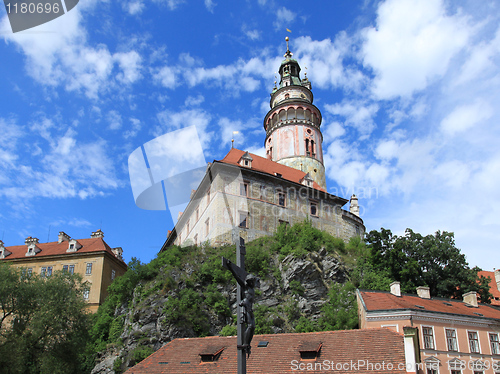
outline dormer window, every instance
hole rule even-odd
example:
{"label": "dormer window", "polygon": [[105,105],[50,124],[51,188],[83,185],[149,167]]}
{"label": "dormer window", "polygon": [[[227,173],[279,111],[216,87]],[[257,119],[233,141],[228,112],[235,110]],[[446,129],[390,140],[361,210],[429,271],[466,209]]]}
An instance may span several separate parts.
{"label": "dormer window", "polygon": [[4,246],[2,241],[0,239],[0,259],[3,259],[12,254],[12,252],[8,251]]}
{"label": "dormer window", "polygon": [[26,256],[33,256],[42,251],[34,244],[33,244],[29,246],[27,251]]}
{"label": "dormer window", "polygon": [[73,239],[71,239],[70,241],[69,239],[68,247],[66,251],[67,253],[74,252],[78,251],[82,246],[79,244],[77,240]]}
{"label": "dormer window", "polygon": [[218,360],[220,357],[225,347],[217,346],[208,346],[201,352],[199,354],[201,358],[201,362],[204,363],[214,362]]}
{"label": "dormer window", "polygon": [[238,164],[244,167],[251,168],[253,159],[250,155],[248,151],[246,151],[241,158]]}
{"label": "dormer window", "polygon": [[313,180],[309,174],[308,172],[302,179],[300,183],[308,187],[313,187]]}
{"label": "dormer window", "polygon": [[300,357],[301,355],[301,360],[314,360],[318,358],[320,354],[320,351],[322,346],[322,342],[303,342],[299,347]]}

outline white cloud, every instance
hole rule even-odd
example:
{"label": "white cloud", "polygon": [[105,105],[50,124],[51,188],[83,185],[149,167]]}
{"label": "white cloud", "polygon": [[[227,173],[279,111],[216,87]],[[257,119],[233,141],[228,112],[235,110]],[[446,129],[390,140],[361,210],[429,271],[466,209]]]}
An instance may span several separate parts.
{"label": "white cloud", "polygon": [[183,104],[187,107],[194,106],[198,106],[204,102],[205,100],[204,96],[200,95],[199,95],[195,97],[191,96],[188,96]]}
{"label": "white cloud", "polygon": [[116,110],[112,110],[108,112],[107,119],[109,123],[109,129],[112,130],[117,130],[121,128],[122,126],[122,118],[120,114]]}
{"label": "white cloud", "polygon": [[212,0],[204,0],[205,6],[209,12],[213,13],[214,9],[217,4]]}
{"label": "white cloud", "polygon": [[[97,99],[100,93],[112,89],[116,84],[110,77],[116,62],[123,71],[117,74],[119,83],[131,83],[140,78],[140,58],[135,51],[118,53],[114,55],[108,50],[107,46],[101,44],[93,46],[88,43],[86,30],[82,25],[82,11],[95,6],[95,1],[83,6],[78,6],[64,16],[26,31],[11,34],[5,33],[4,40],[8,43],[13,43],[16,47],[20,48],[26,57],[26,70],[28,75],[41,84],[54,87],[62,85],[69,91],[83,91],[88,98]],[[1,22],[3,29],[8,25],[8,20],[5,16]]]}
{"label": "white cloud", "polygon": [[155,3],[164,4],[168,7],[168,9],[172,11],[173,10],[177,9],[179,6],[180,5],[186,2],[185,0],[153,0]]}
{"label": "white cloud", "polygon": [[195,126],[202,145],[203,149],[207,149],[214,135],[213,133],[209,131],[209,125],[212,119],[211,115],[205,111],[200,109],[188,109],[177,112],[166,110],[158,113],[157,116],[160,125],[155,127],[152,134],[157,137],[170,132],[183,128],[191,126]]}
{"label": "white cloud", "polygon": [[134,15],[139,14],[143,11],[145,6],[143,0],[131,0],[133,1],[123,2],[122,6],[129,14]]}
{"label": "white cloud", "polygon": [[463,105],[456,108],[442,120],[440,125],[443,132],[452,135],[463,132],[491,118],[494,112],[492,106],[488,103],[477,99],[474,103]]}
{"label": "white cloud", "polygon": [[130,128],[123,133],[123,137],[126,139],[135,137],[142,128],[142,124],[140,120],[136,118],[130,118],[131,126]]}
{"label": "white cloud", "polygon": [[165,66],[153,73],[153,79],[158,83],[167,88],[174,89],[178,85],[177,76],[177,69],[167,66]]}
{"label": "white cloud", "polygon": [[124,53],[116,53],[112,56],[118,63],[122,71],[117,76],[118,81],[127,84],[133,83],[142,78],[140,71],[142,68],[141,64],[142,60],[141,56],[135,51],[131,51]]}
{"label": "white cloud", "polygon": [[379,98],[385,99],[400,96],[411,96],[414,92],[424,89],[430,83],[445,74],[452,58],[465,47],[471,35],[471,30],[467,23],[467,19],[458,13],[454,15],[447,15],[445,7],[442,1],[434,0],[388,0],[380,4],[378,9],[377,27],[371,27],[364,30],[365,43],[362,48],[364,64],[372,68],[375,75],[373,83],[373,93]]}
{"label": "white cloud", "polygon": [[287,7],[282,7],[277,10],[276,17],[274,24],[275,29],[281,29],[289,28],[291,24],[292,24],[296,17],[296,14],[292,11],[286,8]]}
{"label": "white cloud", "polygon": [[369,104],[364,102],[348,101],[343,101],[341,104],[325,105],[326,111],[332,114],[344,117],[346,125],[356,128],[362,136],[368,136],[375,128],[374,116],[376,115],[379,108],[377,104]]}

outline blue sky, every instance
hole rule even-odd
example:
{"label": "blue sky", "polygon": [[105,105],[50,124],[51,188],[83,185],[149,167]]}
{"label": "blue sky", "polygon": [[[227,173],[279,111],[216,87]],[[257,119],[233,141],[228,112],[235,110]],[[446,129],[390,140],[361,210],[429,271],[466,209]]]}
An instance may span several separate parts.
{"label": "blue sky", "polygon": [[[236,131],[235,147],[262,155],[265,133],[262,126],[276,74],[286,48],[284,38],[290,36],[290,48],[311,81],[316,104],[323,113],[324,156],[329,192],[348,198],[354,191],[360,198],[361,211],[367,230],[387,228],[400,235],[407,227],[426,235],[438,230],[455,231],[456,243],[472,264],[491,271],[498,256],[500,161],[500,83],[500,5],[497,1],[421,0],[280,2],[273,0],[218,1],[214,0],[82,0],[73,10],[49,23],[13,35],[3,6],[0,12],[0,55],[2,66],[0,99],[0,236],[6,246],[22,244],[27,236],[37,236],[41,242],[55,241],[60,230],[75,238],[88,238],[91,232],[101,228],[109,245],[123,247],[126,261],[135,256],[146,262],[155,256],[173,225],[169,212],[141,210],[135,204],[128,173],[128,157],[134,150],[161,135],[190,126],[196,126],[206,162],[222,158],[230,148],[232,131]],[[189,145],[180,149],[189,159]]]}

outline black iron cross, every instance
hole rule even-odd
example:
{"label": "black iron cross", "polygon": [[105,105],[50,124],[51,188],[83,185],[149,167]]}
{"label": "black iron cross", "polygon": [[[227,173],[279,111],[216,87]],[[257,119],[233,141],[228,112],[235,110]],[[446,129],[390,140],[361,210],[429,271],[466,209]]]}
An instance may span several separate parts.
{"label": "black iron cross", "polygon": [[253,312],[253,304],[255,297],[255,289],[259,284],[259,279],[255,276],[245,271],[245,256],[246,252],[244,239],[240,237],[236,244],[236,265],[222,256],[222,266],[231,271],[237,282],[237,302],[238,306],[237,321],[237,337],[238,359],[238,374],[246,374],[246,358],[250,355],[251,343],[255,329],[255,320]]}

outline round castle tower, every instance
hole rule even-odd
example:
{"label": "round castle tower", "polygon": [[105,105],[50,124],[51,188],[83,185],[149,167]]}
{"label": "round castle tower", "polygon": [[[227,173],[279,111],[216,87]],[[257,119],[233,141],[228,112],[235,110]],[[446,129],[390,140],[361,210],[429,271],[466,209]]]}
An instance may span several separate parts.
{"label": "round castle tower", "polygon": [[313,103],[313,95],[311,91],[311,84],[306,76],[301,80],[299,74],[301,69],[297,61],[293,58],[288,46],[288,37],[286,37],[287,49],[279,70],[280,78],[279,88],[275,86],[271,95],[270,105],[271,109],[264,118],[264,128],[266,132],[265,146],[267,158],[279,163],[306,172],[317,183],[326,190],[325,170],[323,162],[322,142],[323,138],[320,129],[322,119],[321,112]]}

